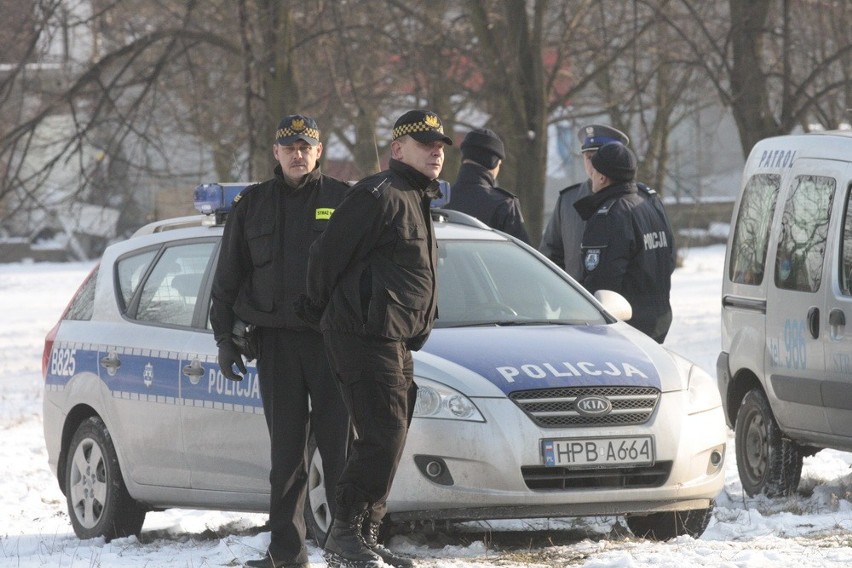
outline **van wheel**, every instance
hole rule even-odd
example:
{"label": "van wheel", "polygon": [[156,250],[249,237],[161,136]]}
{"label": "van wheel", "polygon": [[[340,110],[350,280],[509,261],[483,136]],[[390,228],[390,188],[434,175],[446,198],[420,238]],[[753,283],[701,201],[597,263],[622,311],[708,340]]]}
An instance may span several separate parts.
{"label": "van wheel", "polygon": [[325,488],[325,480],[321,456],[314,439],[311,435],[308,446],[308,468],[307,491],[304,514],[307,527],[320,549],[324,546],[327,535],[333,520]]}
{"label": "van wheel", "polygon": [[710,508],[669,512],[652,513],[645,515],[628,515],[625,520],[628,527],[636,537],[659,541],[665,541],[685,534],[697,539],[703,534],[709,524],[715,504],[711,501]]}
{"label": "van wheel", "polygon": [[64,486],[69,516],[76,535],[82,540],[102,536],[107,540],[140,534],[146,513],[145,509],[131,498],[124,483],[115,449],[110,434],[102,420],[97,417],[90,417],[79,425],[68,448]]}
{"label": "van wheel", "polygon": [[787,496],[795,493],[799,483],[802,467],[802,455],[797,444],[789,439],[784,439],[765,394],[759,389],[753,389],[745,395],[738,413],[735,426],[735,446],[738,472],[745,492],[751,497],[761,494],[771,497]]}

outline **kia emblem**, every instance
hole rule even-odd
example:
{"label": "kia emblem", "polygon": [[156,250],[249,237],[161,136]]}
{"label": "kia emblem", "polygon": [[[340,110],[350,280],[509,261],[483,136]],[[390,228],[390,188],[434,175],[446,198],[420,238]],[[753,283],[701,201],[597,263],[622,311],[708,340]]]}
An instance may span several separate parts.
{"label": "kia emblem", "polygon": [[591,395],[587,395],[576,398],[575,407],[579,414],[586,416],[602,416],[611,412],[612,408],[611,402],[606,397]]}

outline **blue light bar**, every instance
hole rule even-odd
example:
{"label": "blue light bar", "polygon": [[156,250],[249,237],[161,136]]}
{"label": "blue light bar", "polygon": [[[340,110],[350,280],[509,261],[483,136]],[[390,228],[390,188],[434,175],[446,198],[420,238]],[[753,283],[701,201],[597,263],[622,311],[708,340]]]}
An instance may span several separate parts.
{"label": "blue light bar", "polygon": [[229,212],[234,199],[238,194],[250,184],[246,183],[205,183],[197,186],[194,191],[194,196],[193,200],[196,210],[206,215],[224,215]]}

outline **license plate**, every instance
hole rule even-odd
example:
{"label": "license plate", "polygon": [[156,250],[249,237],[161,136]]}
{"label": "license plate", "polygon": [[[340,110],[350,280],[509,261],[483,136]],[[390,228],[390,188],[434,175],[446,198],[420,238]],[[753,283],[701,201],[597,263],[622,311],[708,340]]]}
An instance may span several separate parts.
{"label": "license plate", "polygon": [[545,466],[582,467],[594,467],[652,465],[655,461],[654,442],[652,436],[639,436],[635,437],[595,438],[542,440],[542,452]]}

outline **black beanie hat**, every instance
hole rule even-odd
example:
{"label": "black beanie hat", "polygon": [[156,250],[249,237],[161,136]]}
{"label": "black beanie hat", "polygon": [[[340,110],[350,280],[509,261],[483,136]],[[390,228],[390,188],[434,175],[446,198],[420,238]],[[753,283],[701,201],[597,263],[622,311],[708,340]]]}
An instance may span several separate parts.
{"label": "black beanie hat", "polygon": [[505,154],[503,142],[492,130],[484,128],[471,130],[465,137],[460,146],[462,158],[471,160],[479,164],[488,169],[492,169],[496,166],[498,161],[505,158]]}
{"label": "black beanie hat", "polygon": [[615,182],[623,182],[632,181],[635,177],[637,166],[637,160],[633,152],[626,146],[618,142],[610,142],[600,147],[591,159],[592,166],[599,172]]}

